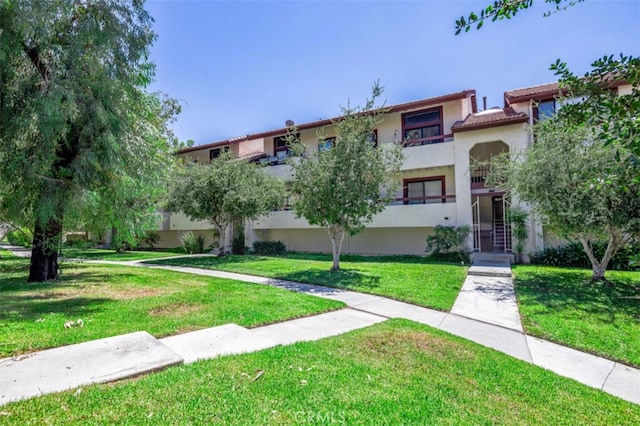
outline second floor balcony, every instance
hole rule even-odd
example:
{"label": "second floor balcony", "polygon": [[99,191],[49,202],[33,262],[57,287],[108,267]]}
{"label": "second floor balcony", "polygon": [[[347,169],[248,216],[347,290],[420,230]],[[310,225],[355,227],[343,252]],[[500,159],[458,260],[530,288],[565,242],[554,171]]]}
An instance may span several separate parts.
{"label": "second floor balcony", "polygon": [[[437,225],[455,225],[456,210],[455,195],[445,195],[434,197],[405,197],[396,199],[380,213],[376,215],[371,223],[367,224],[366,228],[390,228],[413,227],[433,227]],[[318,228],[311,225],[303,218],[296,218],[294,210],[280,210],[261,217],[253,223],[253,229],[305,229]]]}

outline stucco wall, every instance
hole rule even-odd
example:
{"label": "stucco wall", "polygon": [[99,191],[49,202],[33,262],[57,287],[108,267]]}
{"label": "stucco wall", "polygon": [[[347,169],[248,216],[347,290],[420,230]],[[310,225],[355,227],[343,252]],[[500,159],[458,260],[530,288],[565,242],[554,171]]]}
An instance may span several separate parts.
{"label": "stucco wall", "polygon": [[[181,246],[180,237],[188,231],[157,231],[160,237],[160,241],[157,246],[159,248],[172,248]],[[205,236],[205,249],[209,246],[213,244],[213,235],[212,231],[200,231],[196,230],[191,232],[195,234]]]}
{"label": "stucco wall", "polygon": [[[403,254],[424,255],[425,238],[433,232],[432,228],[388,228],[366,229],[361,233],[354,236],[346,235],[343,244],[343,253],[380,255],[385,254]],[[260,240],[280,240],[286,245],[288,250],[293,251],[331,253],[331,242],[327,233],[324,229],[286,230],[272,230],[260,232]]]}

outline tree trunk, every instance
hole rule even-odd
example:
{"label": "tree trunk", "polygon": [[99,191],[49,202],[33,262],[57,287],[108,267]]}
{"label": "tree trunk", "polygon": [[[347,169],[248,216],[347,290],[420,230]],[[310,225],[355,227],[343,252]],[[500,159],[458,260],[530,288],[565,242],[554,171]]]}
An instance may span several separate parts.
{"label": "tree trunk", "polygon": [[218,248],[217,256],[225,256],[225,248],[226,236],[227,224],[223,223],[219,223],[214,221],[214,225],[218,233],[218,238],[216,244]]}
{"label": "tree trunk", "polygon": [[603,257],[600,261],[597,260],[594,254],[588,239],[584,237],[580,237],[580,242],[592,265],[592,281],[604,281],[607,267],[610,261],[622,244],[623,240],[622,235],[616,230],[608,229],[609,233],[609,239],[606,251]]}
{"label": "tree trunk", "polygon": [[40,282],[58,279],[58,250],[60,241],[62,234],[62,219],[49,219],[44,225],[37,220],[34,231],[33,244],[28,282]]}
{"label": "tree trunk", "polygon": [[329,234],[332,244],[332,248],[333,264],[331,270],[336,271],[340,269],[339,264],[340,257],[344,235],[344,230],[338,227],[329,227]]}

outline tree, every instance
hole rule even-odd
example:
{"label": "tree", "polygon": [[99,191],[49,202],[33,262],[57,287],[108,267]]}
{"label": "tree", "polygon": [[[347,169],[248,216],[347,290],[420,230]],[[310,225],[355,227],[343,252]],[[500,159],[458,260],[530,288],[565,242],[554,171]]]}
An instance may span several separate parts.
{"label": "tree", "polygon": [[52,0],[48,1],[3,1],[0,5],[0,182],[6,213],[19,215],[26,211],[35,225],[29,282],[56,279],[58,275],[57,253],[66,215],[72,210],[89,212],[91,217],[129,224],[131,218],[150,218],[154,203],[159,200],[165,183],[165,175],[172,160],[168,140],[172,138],[167,126],[176,109],[158,95],[145,93],[144,89],[151,80],[154,69],[148,59],[150,46],[156,37],[151,28],[152,20],[139,1],[115,0],[77,1]]}
{"label": "tree", "polygon": [[[549,67],[559,78],[559,85],[565,97],[579,97],[581,102],[568,104],[560,111],[566,121],[584,123],[588,122],[595,129],[601,130],[595,136],[611,143],[622,139],[628,151],[630,161],[640,165],[640,103],[640,58],[620,54],[619,58],[609,55],[592,62],[592,69],[580,77],[571,72],[566,63],[559,59]],[[474,24],[478,30],[482,27],[485,20],[495,21],[514,17],[520,11],[531,7],[534,0],[499,0],[489,5],[478,13],[471,12],[467,18],[462,17],[456,21],[456,35],[463,31],[468,32]],[[545,0],[546,3],[555,4],[555,11],[561,11],[584,0]],[[617,82],[624,82],[632,86],[631,93],[620,94],[611,89]],[[546,12],[544,16],[549,16],[552,12]],[[634,179],[640,179],[640,172]]]}
{"label": "tree", "polygon": [[[617,58],[612,55],[596,60],[592,65],[592,70],[580,77],[571,72],[566,63],[559,60],[550,67],[560,78],[560,87],[564,90],[566,98],[579,98],[580,102],[567,102],[557,113],[565,121],[573,125],[588,124],[596,131],[595,137],[610,145],[622,144],[628,160],[640,167],[640,58],[621,55]],[[620,82],[631,84],[631,91],[627,93],[619,93],[613,88]],[[638,169],[635,177],[637,181],[640,176],[640,169]]]}
{"label": "tree", "polygon": [[[343,116],[334,123],[336,131],[335,143],[328,149],[316,151],[311,155],[289,158],[294,174],[292,189],[293,196],[292,205],[297,217],[303,217],[311,224],[326,228],[332,243],[333,261],[332,270],[338,270],[340,254],[345,233],[353,235],[361,231],[374,216],[382,211],[392,198],[398,187],[398,174],[403,159],[401,144],[374,144],[371,137],[382,118],[385,109],[375,108],[375,101],[383,91],[377,83],[373,86],[373,95],[363,108],[342,107]],[[289,141],[293,151],[299,154],[305,149],[302,143],[295,137],[296,131],[291,129]],[[326,140],[323,135],[319,135],[320,143]]]}
{"label": "tree", "polygon": [[223,152],[219,157],[212,160],[210,164],[187,164],[178,170],[172,181],[167,209],[173,212],[182,212],[192,220],[208,220],[217,230],[219,254],[225,254],[224,242],[227,228],[235,222],[254,219],[273,210],[282,205],[285,193],[284,183],[254,163],[232,158],[228,152]]}
{"label": "tree", "polygon": [[[530,8],[533,4],[533,0],[497,0],[480,11],[479,13],[471,12],[466,19],[464,16],[456,20],[456,36],[463,30],[467,32],[475,25],[477,30],[483,26],[485,20],[491,19],[492,22],[505,19],[510,19],[515,16],[521,11]],[[555,4],[555,11],[551,11],[545,12],[544,17],[548,16],[555,12],[563,10],[585,0],[544,0],[545,3]]]}
{"label": "tree", "polygon": [[[609,262],[619,248],[629,241],[638,237],[640,230],[640,183],[631,181],[636,169],[631,163],[617,154],[622,149],[597,138],[598,130],[588,126],[572,126],[556,115],[533,126],[536,141],[532,147],[520,153],[495,157],[487,181],[488,186],[505,188],[514,192],[520,200],[530,203],[542,218],[546,227],[563,238],[579,240],[592,265],[592,280],[603,280]],[[592,246],[594,242],[607,240],[607,247],[602,259],[595,258]]]}

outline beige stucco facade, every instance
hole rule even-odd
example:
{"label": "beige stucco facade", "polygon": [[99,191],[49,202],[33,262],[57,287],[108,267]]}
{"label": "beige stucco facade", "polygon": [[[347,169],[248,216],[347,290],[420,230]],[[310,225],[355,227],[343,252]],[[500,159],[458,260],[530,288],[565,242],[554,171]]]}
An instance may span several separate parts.
{"label": "beige stucco facade", "polygon": [[[497,195],[502,195],[498,189],[473,187],[470,169],[474,159],[484,160],[500,152],[507,151],[512,153],[527,149],[531,142],[528,126],[532,121],[534,100],[526,99],[506,105],[504,109],[494,109],[478,113],[473,90],[390,107],[390,111],[376,129],[378,143],[404,143],[403,115],[437,109],[441,112],[441,142],[403,147],[404,159],[401,169],[401,176],[406,187],[407,182],[434,180],[441,182],[444,189],[442,200],[430,200],[421,205],[408,202],[405,187],[396,193],[394,201],[372,220],[360,234],[345,237],[343,248],[344,253],[377,254],[424,254],[425,240],[436,225],[453,226],[474,225],[484,234],[491,235],[492,217],[495,223]],[[331,252],[330,240],[325,230],[308,224],[305,219],[296,217],[292,210],[273,211],[245,225],[246,245],[250,246],[254,241],[280,240],[292,251],[315,252]],[[276,153],[274,139],[284,135],[286,128],[189,149],[181,155],[208,162],[209,150],[226,144],[234,156],[245,157],[255,155],[273,159]],[[206,222],[192,222],[182,214],[172,214],[160,224],[161,245],[166,247],[178,245],[180,234],[188,230],[201,232],[211,239],[211,225]],[[329,119],[318,122],[299,125],[300,139],[310,152],[317,150],[319,138],[337,137],[335,127]],[[529,220],[530,236],[526,252],[543,247],[544,235],[541,225],[531,214]],[[291,167],[281,162],[269,162],[264,171],[284,180],[293,179]],[[469,247],[478,250],[478,243],[470,236]],[[509,199],[510,203],[529,208],[515,200]],[[229,233],[226,238],[229,245],[233,235]]]}

